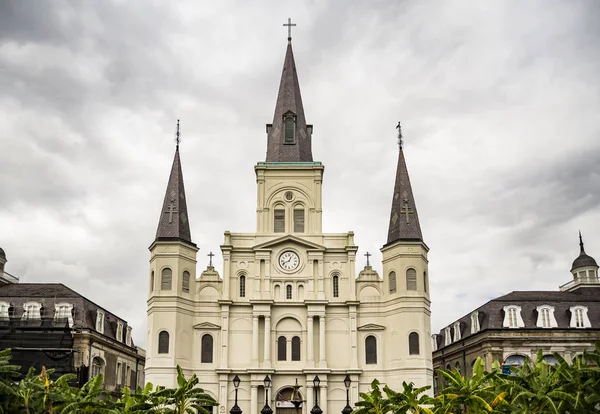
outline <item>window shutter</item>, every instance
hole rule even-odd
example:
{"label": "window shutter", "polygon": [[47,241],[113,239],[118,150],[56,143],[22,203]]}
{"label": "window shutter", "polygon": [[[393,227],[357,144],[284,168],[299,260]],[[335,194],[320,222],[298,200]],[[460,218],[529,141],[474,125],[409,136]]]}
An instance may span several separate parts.
{"label": "window shutter", "polygon": [[170,268],[166,268],[162,270],[161,281],[161,290],[171,290],[172,282],[172,272]]}
{"label": "window shutter", "polygon": [[396,273],[392,271],[389,275],[389,292],[391,293],[395,293],[396,291]]}
{"label": "window shutter", "polygon": [[293,117],[287,117],[285,120],[285,131],[284,142],[287,143],[293,143],[294,141],[294,125],[295,123]]}
{"label": "window shutter", "polygon": [[299,337],[297,336],[296,336],[292,338],[292,361],[299,361],[301,360],[300,355],[301,357],[301,342]]}
{"label": "window shutter", "polygon": [[407,270],[406,275],[406,289],[409,290],[417,290],[417,285],[416,270],[411,268]]}
{"label": "window shutter", "polygon": [[338,296],[339,298],[339,279],[337,275],[334,275],[333,278],[333,296],[337,298]]}
{"label": "window shutter", "polygon": [[304,209],[295,209],[294,212],[294,232],[304,232],[304,226],[305,218]]}
{"label": "window shutter", "polygon": [[376,338],[373,336],[368,336],[365,340],[366,362],[366,364],[377,364],[377,351]]}
{"label": "window shutter", "polygon": [[246,291],[245,280],[246,280],[244,275],[241,275],[239,279],[240,291],[240,297],[245,297],[245,289]]}
{"label": "window shutter", "polygon": [[285,337],[281,335],[278,339],[278,348],[277,346],[278,352],[278,361],[286,361],[287,357],[286,354],[286,350],[287,342]]}
{"label": "window shutter", "polygon": [[409,355],[418,355],[420,354],[419,345],[419,337],[418,333],[414,332],[413,332],[409,334]]}
{"label": "window shutter", "polygon": [[281,209],[278,209],[274,210],[274,232],[277,233],[281,232],[285,232],[285,210]]}
{"label": "window shutter", "polygon": [[158,353],[161,354],[168,354],[169,352],[169,333],[165,331],[163,331],[159,333],[158,342]]}
{"label": "window shutter", "polygon": [[201,351],[201,363],[213,363],[213,338],[210,334],[206,334],[202,336]]}
{"label": "window shutter", "polygon": [[183,292],[189,292],[190,290],[190,274],[188,271],[184,271],[183,274],[182,284],[182,288]]}

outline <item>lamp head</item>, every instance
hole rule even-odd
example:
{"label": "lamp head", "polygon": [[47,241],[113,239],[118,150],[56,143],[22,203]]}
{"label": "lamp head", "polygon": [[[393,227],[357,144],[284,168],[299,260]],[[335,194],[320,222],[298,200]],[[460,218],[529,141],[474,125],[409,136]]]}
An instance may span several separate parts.
{"label": "lamp head", "polygon": [[267,375],[264,379],[264,384],[265,388],[270,388],[271,384],[271,380],[269,376]]}
{"label": "lamp head", "polygon": [[319,387],[320,384],[320,380],[318,376],[315,376],[313,380],[313,384],[315,388]]}
{"label": "lamp head", "polygon": [[235,375],[234,379],[233,377],[233,383],[235,388],[238,388],[240,384],[240,379],[238,375]]}
{"label": "lamp head", "polygon": [[347,390],[349,388],[352,381],[351,380],[349,376],[350,375],[346,375],[345,379],[344,380],[344,384]]}

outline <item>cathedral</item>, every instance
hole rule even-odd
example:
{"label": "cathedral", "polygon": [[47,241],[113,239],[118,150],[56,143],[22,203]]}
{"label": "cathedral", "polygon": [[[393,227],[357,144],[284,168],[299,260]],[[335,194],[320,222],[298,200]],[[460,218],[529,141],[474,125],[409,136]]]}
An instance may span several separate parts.
{"label": "cathedral", "polygon": [[226,413],[236,404],[246,414],[258,414],[266,404],[278,413],[308,414],[317,404],[324,413],[341,412],[348,403],[352,407],[375,378],[395,389],[401,389],[403,381],[413,381],[417,386],[432,385],[433,379],[430,323],[430,295],[428,277],[428,248],[423,239],[401,139],[399,143],[398,161],[387,236],[382,228],[383,276],[368,265],[357,272],[354,232],[322,233],[322,200],[324,165],[313,159],[311,144],[313,127],[306,121],[291,41],[289,36],[272,124],[266,126],[267,140],[266,159],[255,164],[257,192],[255,233],[225,232],[221,247],[223,263],[221,276],[211,264],[197,277],[196,260],[198,249],[191,236],[190,220],[211,220],[200,212],[188,213],[179,148],[177,144],[160,216],[156,237],[150,247],[146,380],[156,385],[176,386],[177,364],[187,376],[197,374],[202,388],[220,403],[212,412]]}

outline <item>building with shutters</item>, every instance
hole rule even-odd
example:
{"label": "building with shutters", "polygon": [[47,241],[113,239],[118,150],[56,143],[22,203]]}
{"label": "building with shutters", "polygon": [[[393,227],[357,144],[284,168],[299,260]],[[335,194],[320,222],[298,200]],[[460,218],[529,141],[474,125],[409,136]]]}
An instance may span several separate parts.
{"label": "building with shutters", "polygon": [[[134,388],[144,385],[145,350],[135,347],[131,334],[132,330],[127,322],[61,283],[11,283],[0,284],[0,349],[12,348],[12,363],[21,366],[21,374],[25,375],[30,367],[35,367],[38,372],[44,366],[55,370],[53,377],[69,373],[77,374],[79,384],[83,384],[96,375],[104,374],[104,389],[116,392],[126,385]],[[0,273],[5,273],[6,256],[0,248]],[[19,280],[13,277],[5,280]]]}
{"label": "building with shutters", "polygon": [[[569,360],[582,353],[584,349],[592,350],[596,341],[600,341],[600,280],[598,276],[598,266],[595,260],[585,252],[583,241],[580,234],[580,253],[571,266],[571,281],[559,287],[559,291],[515,291],[491,300],[485,304],[442,329],[439,334],[432,335],[433,357],[433,369],[458,369],[464,373],[469,374],[477,357],[483,358],[487,369],[491,369],[492,361],[498,361],[506,367],[522,364],[525,358],[535,358],[539,349],[543,350],[543,357],[550,363],[554,362],[554,351]],[[434,383],[437,389],[440,385],[439,380],[436,376]]]}
{"label": "building with shutters", "polygon": [[325,165],[313,159],[311,143],[314,127],[306,122],[291,41],[288,40],[273,121],[266,126],[267,140],[266,159],[255,164],[257,192],[256,206],[248,206],[256,211],[256,233],[225,232],[222,243],[223,275],[210,266],[200,272],[196,267],[197,247],[190,232],[190,221],[206,222],[212,219],[201,211],[188,212],[179,144],[176,148],[155,238],[150,247],[146,379],[156,385],[171,386],[176,385],[176,365],[181,366],[186,375],[197,374],[202,387],[219,402],[218,412],[226,412],[233,406],[234,390],[232,380],[236,374],[241,380],[237,402],[245,414],[258,414],[265,402],[264,378],[268,374],[272,379],[270,405],[280,414],[288,411],[298,413],[290,401],[292,395],[302,400],[301,412],[306,414],[312,409],[315,395],[311,380],[316,376],[320,377],[319,404],[325,412],[339,412],[346,404],[345,376],[351,377],[350,404],[357,402],[359,392],[367,391],[374,377],[394,388],[401,388],[402,381],[413,381],[419,386],[432,384],[428,248],[423,239],[401,139],[399,143],[395,185],[390,189],[391,207],[388,230],[381,228],[383,272],[380,276],[370,265],[359,271],[355,268],[357,249],[353,232],[322,233],[322,195]]}

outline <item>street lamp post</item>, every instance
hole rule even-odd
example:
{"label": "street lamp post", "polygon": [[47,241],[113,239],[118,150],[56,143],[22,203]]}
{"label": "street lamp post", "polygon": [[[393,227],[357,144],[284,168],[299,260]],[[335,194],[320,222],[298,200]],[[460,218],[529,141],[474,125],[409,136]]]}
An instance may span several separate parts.
{"label": "street lamp post", "polygon": [[349,375],[346,375],[345,379],[344,380],[344,384],[346,388],[346,397],[347,403],[343,410],[342,409],[342,414],[349,414],[353,411],[349,403],[349,390],[351,382]]}
{"label": "street lamp post", "polygon": [[319,406],[318,405],[318,396],[320,388],[320,379],[316,375],[313,380],[313,385],[315,397],[315,404],[314,406],[310,412],[312,414],[323,414],[323,412]]}
{"label": "street lamp post", "polygon": [[233,379],[233,383],[235,388],[235,401],[234,405],[231,409],[229,414],[242,414],[242,411],[238,405],[238,388],[240,384],[240,379],[237,374]]}
{"label": "street lamp post", "polygon": [[265,394],[265,405],[261,411],[261,414],[273,414],[273,410],[271,408],[268,403],[268,392],[271,385],[271,380],[268,375],[267,375],[264,380]]}

